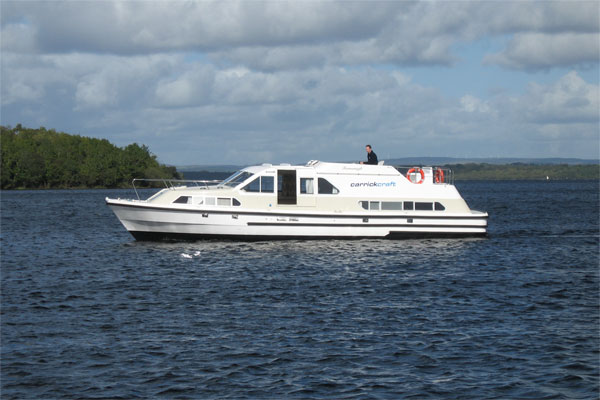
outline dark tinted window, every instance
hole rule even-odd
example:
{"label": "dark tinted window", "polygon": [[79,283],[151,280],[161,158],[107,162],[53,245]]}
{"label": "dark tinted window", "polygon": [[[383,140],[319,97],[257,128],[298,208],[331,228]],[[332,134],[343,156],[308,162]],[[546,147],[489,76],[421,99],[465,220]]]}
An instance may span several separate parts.
{"label": "dark tinted window", "polygon": [[188,204],[190,197],[188,196],[180,196],[180,197],[173,202],[173,203],[184,204]]}
{"label": "dark tinted window", "polygon": [[416,202],[415,205],[415,210],[433,210],[433,203],[425,202]]}
{"label": "dark tinted window", "polygon": [[233,206],[240,206],[241,204],[237,199],[233,198],[232,200],[233,204]]}
{"label": "dark tinted window", "polygon": [[243,191],[244,190],[248,192],[259,192],[260,190],[260,178],[256,178],[256,179],[252,181],[244,187]]}
{"label": "dark tinted window", "polygon": [[321,194],[335,194],[339,193],[339,190],[328,181],[326,179],[322,178],[318,178],[318,193]]}
{"label": "dark tinted window", "polygon": [[412,210],[414,209],[413,206],[414,203],[412,202],[404,202],[404,210]]}
{"label": "dark tinted window", "polygon": [[438,202],[435,202],[435,210],[439,211],[443,211],[445,210],[445,206]]}
{"label": "dark tinted window", "polygon": [[268,192],[273,193],[274,191],[274,177],[270,176],[262,176],[261,179],[261,192]]}

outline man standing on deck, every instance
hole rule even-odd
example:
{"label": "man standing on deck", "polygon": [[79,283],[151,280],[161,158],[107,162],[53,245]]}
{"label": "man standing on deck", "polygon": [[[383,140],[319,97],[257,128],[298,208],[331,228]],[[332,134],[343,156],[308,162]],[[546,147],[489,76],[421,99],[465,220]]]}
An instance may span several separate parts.
{"label": "man standing on deck", "polygon": [[377,155],[375,153],[372,149],[371,145],[367,144],[366,147],[367,155],[367,159],[366,163],[361,161],[360,164],[366,164],[377,165],[378,163]]}

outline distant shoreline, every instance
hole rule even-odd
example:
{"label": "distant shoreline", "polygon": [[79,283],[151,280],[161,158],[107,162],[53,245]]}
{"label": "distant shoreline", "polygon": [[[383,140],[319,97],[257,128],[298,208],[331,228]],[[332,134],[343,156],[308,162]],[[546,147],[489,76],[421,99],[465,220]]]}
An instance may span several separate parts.
{"label": "distant shoreline", "polygon": [[[471,164],[459,164],[439,165],[449,168],[454,171],[455,181],[547,181],[600,180],[600,164],[580,164],[576,165],[558,164],[484,164],[469,163]],[[195,171],[177,171],[187,180],[223,180],[237,170],[232,168],[228,171],[224,170],[216,171],[207,169]],[[35,187],[23,187],[4,189],[0,191],[19,190],[84,190],[129,189],[133,186],[122,184],[118,186],[99,186],[91,187],[83,186],[43,188]]]}
{"label": "distant shoreline", "polygon": [[[520,164],[522,163],[506,164],[469,163],[467,164],[436,164],[449,168],[454,171],[454,176],[456,181],[477,180],[530,180],[534,181],[545,180],[596,180],[600,179],[600,164]],[[208,169],[177,171],[184,175],[184,179],[223,179],[237,170],[232,168],[230,171],[219,170],[212,170]]]}

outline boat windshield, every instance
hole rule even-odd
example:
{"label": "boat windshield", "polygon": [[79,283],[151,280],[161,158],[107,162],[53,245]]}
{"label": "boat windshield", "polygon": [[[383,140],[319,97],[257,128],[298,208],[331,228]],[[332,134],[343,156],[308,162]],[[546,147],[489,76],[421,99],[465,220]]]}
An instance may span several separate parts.
{"label": "boat windshield", "polygon": [[241,183],[253,175],[252,173],[245,171],[237,171],[232,175],[224,180],[218,185],[221,186],[225,186],[234,187]]}

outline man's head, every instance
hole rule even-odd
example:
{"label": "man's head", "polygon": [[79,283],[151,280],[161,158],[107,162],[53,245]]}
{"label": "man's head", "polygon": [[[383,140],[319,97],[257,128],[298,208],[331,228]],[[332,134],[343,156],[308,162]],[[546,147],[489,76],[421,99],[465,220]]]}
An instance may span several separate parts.
{"label": "man's head", "polygon": [[369,154],[372,150],[371,145],[367,144],[366,147],[367,154],[368,152]]}

